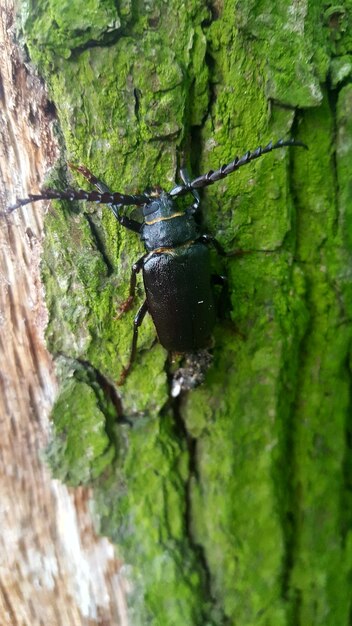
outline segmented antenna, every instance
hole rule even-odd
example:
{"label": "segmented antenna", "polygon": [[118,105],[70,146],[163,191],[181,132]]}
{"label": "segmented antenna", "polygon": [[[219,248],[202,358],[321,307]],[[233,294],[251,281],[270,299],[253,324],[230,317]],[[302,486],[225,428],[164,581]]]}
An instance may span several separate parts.
{"label": "segmented antenna", "polygon": [[257,158],[276,149],[288,146],[298,146],[307,149],[309,148],[302,142],[291,139],[286,140],[282,139],[278,140],[275,144],[271,141],[263,148],[260,146],[252,152],[248,151],[241,157],[236,156],[234,160],[228,164],[223,165],[215,171],[211,170],[208,172],[183,185],[179,185],[173,188],[169,194],[172,197],[180,196],[192,191],[192,190],[202,188],[206,186],[211,185],[227,176],[238,169],[242,166],[247,164]]}
{"label": "segmented antenna", "polygon": [[10,213],[17,209],[30,203],[42,200],[49,200],[53,199],[74,201],[75,200],[83,200],[95,202],[101,204],[139,205],[143,205],[149,201],[149,196],[145,194],[135,195],[128,195],[117,192],[112,193],[108,192],[101,193],[97,191],[86,191],[81,189],[77,190],[71,189],[60,191],[49,189],[44,189],[38,194],[29,194],[28,198],[22,199],[17,199],[16,203],[7,209],[6,213]]}

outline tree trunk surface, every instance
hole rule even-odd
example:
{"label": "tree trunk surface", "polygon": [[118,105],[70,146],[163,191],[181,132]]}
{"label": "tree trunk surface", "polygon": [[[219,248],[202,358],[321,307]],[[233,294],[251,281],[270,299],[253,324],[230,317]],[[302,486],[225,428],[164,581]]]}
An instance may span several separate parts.
{"label": "tree trunk surface", "polygon": [[[44,334],[48,318],[39,266],[43,240],[43,206],[1,218],[0,316],[1,320],[0,349],[0,410],[1,422],[0,486],[1,502],[0,525],[0,625],[6,626],[126,624],[125,584],[120,572],[121,562],[116,559],[112,545],[107,539],[96,536],[89,508],[90,489],[85,488],[69,489],[51,476],[42,456],[50,435],[49,415],[57,390],[57,385],[52,358],[45,345]],[[14,3],[5,1],[0,8],[0,74],[1,82],[0,127],[1,140],[0,149],[1,212],[9,205],[10,196],[22,196],[37,187],[48,169],[58,158],[59,150],[53,129],[53,121],[44,84],[35,73],[16,39]]]}
{"label": "tree trunk surface", "polygon": [[[3,553],[16,541],[16,569],[7,562],[1,580],[3,597],[12,609],[19,595],[22,612],[36,610],[37,623],[96,623],[169,626],[349,626],[351,617],[352,522],[351,407],[351,350],[352,114],[351,1],[333,7],[319,2],[232,0],[208,4],[201,0],[141,3],[90,0],[18,2],[18,44],[32,60],[21,63],[10,54],[4,65],[2,109],[7,164],[1,176],[10,201],[43,185],[57,188],[82,187],[87,183],[66,164],[85,165],[114,191],[133,193],[158,185],[170,191],[180,166],[187,166],[193,178],[279,137],[293,137],[310,147],[274,150],[202,192],[203,227],[228,251],[243,250],[247,254],[214,260],[214,273],[227,274],[231,307],[215,328],[212,364],[201,387],[172,399],[169,387],[169,363],[148,315],[141,328],[136,362],[123,388],[116,384],[129,355],[134,315],[145,297],[139,281],[135,308],[117,320],[116,309],[127,297],[131,266],[144,252],[138,237],[120,227],[106,206],[54,201],[45,218],[44,242],[40,203],[22,209],[3,220],[3,261],[7,278],[2,281],[2,379],[4,472]],[[3,38],[14,32],[9,2],[3,10]],[[50,431],[45,418],[56,391],[52,362],[59,382]],[[61,506],[74,527],[80,551],[71,545],[73,529],[62,526]],[[95,568],[82,545],[85,523],[90,530],[89,554],[98,560]],[[40,546],[50,546],[56,559],[48,577],[48,555]],[[78,603],[84,595],[96,608],[96,617]],[[94,536],[86,507],[88,499],[90,513],[103,540]],[[124,564],[122,572],[112,553],[111,540]],[[43,252],[39,275],[39,247],[43,240]],[[35,65],[46,86],[32,73]],[[101,588],[94,575],[102,569]]]}

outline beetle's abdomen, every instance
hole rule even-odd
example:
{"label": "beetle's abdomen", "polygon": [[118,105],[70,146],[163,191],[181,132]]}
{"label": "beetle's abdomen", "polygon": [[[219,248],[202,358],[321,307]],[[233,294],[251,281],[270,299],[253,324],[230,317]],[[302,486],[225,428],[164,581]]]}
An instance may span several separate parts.
{"label": "beetle's abdomen", "polygon": [[208,347],[215,322],[215,312],[211,281],[211,274],[209,253],[207,247],[201,243],[193,243],[187,246],[182,246],[158,253],[154,253],[144,265],[143,274],[148,310],[153,319],[160,342],[167,350],[177,352],[189,352]]}

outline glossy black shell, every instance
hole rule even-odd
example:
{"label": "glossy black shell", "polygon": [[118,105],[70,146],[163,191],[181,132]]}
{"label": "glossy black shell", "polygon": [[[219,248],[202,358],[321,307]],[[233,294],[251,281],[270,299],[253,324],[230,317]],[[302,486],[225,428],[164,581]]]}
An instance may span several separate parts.
{"label": "glossy black shell", "polygon": [[205,244],[201,242],[194,242],[162,252],[154,252],[143,266],[143,276],[148,310],[153,320],[160,342],[167,350],[181,353],[209,347],[213,328],[215,323],[215,310],[212,290],[209,252]]}

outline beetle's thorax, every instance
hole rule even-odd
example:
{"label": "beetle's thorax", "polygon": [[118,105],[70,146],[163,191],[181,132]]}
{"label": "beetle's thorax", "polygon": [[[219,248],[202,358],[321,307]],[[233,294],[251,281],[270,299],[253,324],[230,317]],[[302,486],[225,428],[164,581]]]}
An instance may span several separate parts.
{"label": "beetle's thorax", "polygon": [[144,222],[141,231],[141,238],[148,252],[161,248],[174,248],[193,240],[198,236],[198,231],[197,226],[192,216],[183,211],[179,210],[174,200],[165,192],[161,192],[159,196],[154,198],[143,208]]}

